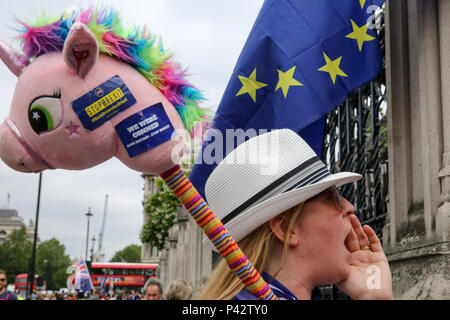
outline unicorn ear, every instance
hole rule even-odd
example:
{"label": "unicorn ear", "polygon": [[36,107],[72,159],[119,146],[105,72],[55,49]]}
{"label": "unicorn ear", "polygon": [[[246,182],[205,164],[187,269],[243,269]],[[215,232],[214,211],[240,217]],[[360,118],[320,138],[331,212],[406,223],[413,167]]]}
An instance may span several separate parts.
{"label": "unicorn ear", "polygon": [[97,61],[99,53],[98,44],[94,34],[89,30],[87,26],[81,23],[77,22],[72,27],[64,43],[63,54],[65,62],[71,70],[82,78],[86,76],[93,67]]}
{"label": "unicorn ear", "polygon": [[24,56],[22,53],[8,45],[8,44],[0,40],[0,59],[2,60],[12,73],[19,77],[23,70],[30,62],[24,62]]}

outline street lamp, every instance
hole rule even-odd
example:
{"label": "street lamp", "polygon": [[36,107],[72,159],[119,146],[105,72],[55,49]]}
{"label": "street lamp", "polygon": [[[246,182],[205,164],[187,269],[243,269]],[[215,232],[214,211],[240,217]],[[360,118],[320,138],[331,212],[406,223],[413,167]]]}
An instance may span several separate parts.
{"label": "street lamp", "polygon": [[90,217],[94,216],[93,215],[91,212],[91,208],[89,206],[88,211],[85,215],[87,216],[87,229],[86,242],[86,246],[85,259],[87,262],[88,258],[88,251],[89,233],[89,227]]}
{"label": "street lamp", "polygon": [[95,234],[91,240],[92,244],[91,251],[91,261],[94,261],[95,257],[94,258],[94,253],[95,243],[96,241]]}
{"label": "street lamp", "polygon": [[42,172],[39,173],[38,192],[36,212],[36,219],[35,224],[34,237],[32,253],[32,257],[31,257],[29,273],[27,279],[27,291],[26,298],[29,299],[29,298],[32,294],[33,290],[33,286],[35,279],[35,269],[36,251],[38,232],[38,225],[40,205],[41,192],[42,178]]}

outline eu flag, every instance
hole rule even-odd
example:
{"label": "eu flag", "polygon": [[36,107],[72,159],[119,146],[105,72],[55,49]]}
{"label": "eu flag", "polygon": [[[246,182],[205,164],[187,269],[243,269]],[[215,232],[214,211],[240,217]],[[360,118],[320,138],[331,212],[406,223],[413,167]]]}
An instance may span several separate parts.
{"label": "eu flag", "polygon": [[[242,51],[215,115],[211,128],[207,131],[201,152],[197,158],[189,179],[205,198],[204,187],[207,179],[217,164],[240,143],[250,138],[253,133],[262,133],[261,129],[277,129],[288,128],[295,131],[321,156],[326,115],[342,103],[350,92],[376,77],[382,69],[383,60],[374,28],[376,27],[375,12],[385,0],[266,0],[263,5]],[[231,139],[227,138],[226,131],[239,129],[247,134],[244,140],[235,137]]]}

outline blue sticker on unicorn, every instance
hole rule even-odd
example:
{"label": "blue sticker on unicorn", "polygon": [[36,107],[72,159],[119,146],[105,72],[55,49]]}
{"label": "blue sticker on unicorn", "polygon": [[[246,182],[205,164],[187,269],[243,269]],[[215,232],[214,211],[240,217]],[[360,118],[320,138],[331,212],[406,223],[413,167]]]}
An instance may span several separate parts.
{"label": "blue sticker on unicorn", "polygon": [[117,75],[98,86],[86,94],[72,102],[72,108],[79,118],[85,128],[92,131],[111,119],[123,111],[127,109],[136,103],[136,100],[128,88],[118,75]]}
{"label": "blue sticker on unicorn", "polygon": [[131,158],[147,151],[171,139],[174,133],[174,129],[163,107],[162,103],[157,103],[123,120],[115,126],[116,131],[128,154]]}

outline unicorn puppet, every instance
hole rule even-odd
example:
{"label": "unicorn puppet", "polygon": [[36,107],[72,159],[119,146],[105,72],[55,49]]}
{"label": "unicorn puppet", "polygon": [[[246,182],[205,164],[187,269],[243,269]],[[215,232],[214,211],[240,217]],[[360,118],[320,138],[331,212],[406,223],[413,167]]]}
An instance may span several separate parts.
{"label": "unicorn puppet", "polygon": [[277,299],[274,294],[242,252],[236,243],[190,182],[177,163],[183,151],[183,139],[176,132],[192,129],[195,122],[207,118],[207,112],[198,106],[202,99],[201,93],[186,81],[184,72],[156,38],[144,28],[125,29],[116,11],[112,9],[91,9],[67,12],[51,20],[44,18],[33,24],[19,22],[23,31],[20,36],[23,54],[0,40],[0,58],[18,78],[9,115],[0,128],[0,158],[12,169],[23,172],[40,172],[47,169],[81,170],[95,166],[115,156],[127,166],[137,171],[161,176],[166,182],[250,292],[260,299]]}

